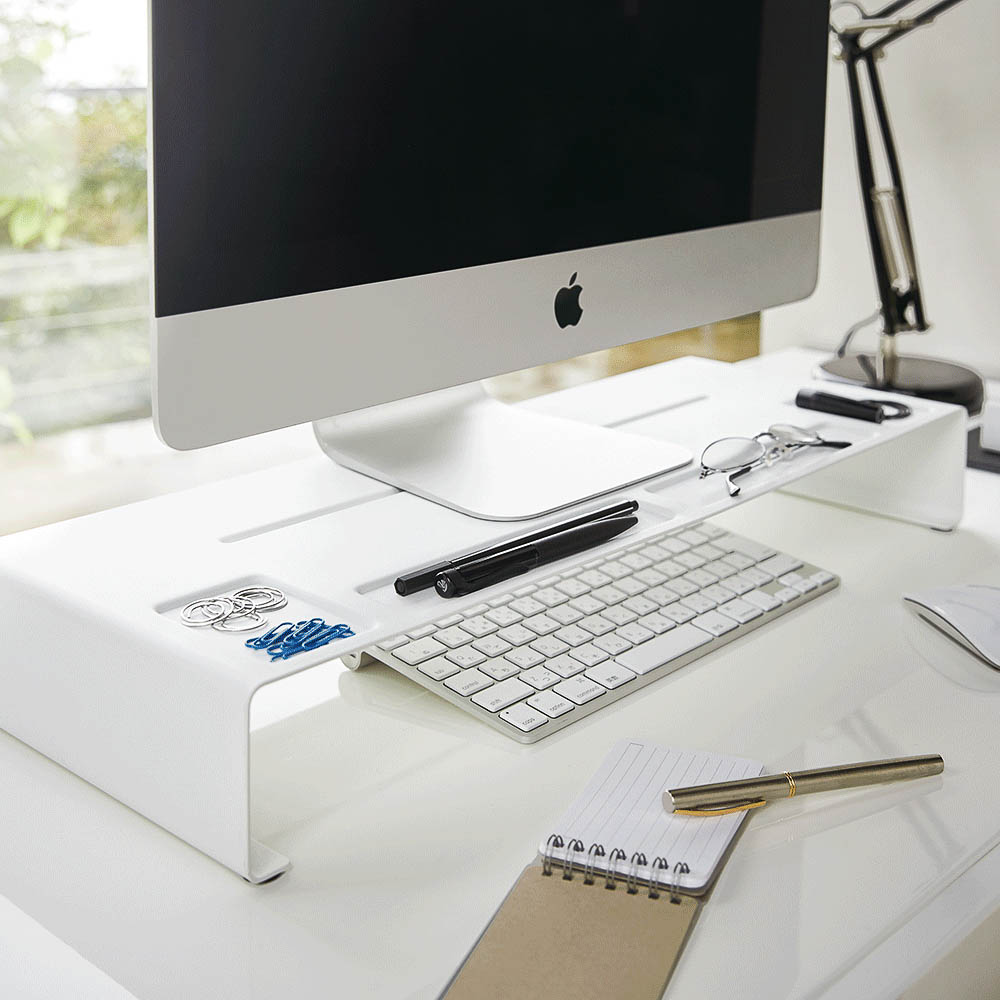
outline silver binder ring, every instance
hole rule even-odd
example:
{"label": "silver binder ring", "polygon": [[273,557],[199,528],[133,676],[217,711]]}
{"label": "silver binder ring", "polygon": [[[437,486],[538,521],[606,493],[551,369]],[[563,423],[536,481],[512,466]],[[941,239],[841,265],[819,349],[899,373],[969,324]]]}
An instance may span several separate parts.
{"label": "silver binder ring", "polygon": [[658,899],[660,895],[661,884],[660,879],[660,873],[669,869],[669,865],[667,859],[661,856],[657,856],[650,867],[649,892],[649,898],[654,899]]}
{"label": "silver binder ring", "polygon": [[554,834],[549,836],[544,850],[542,856],[542,874],[546,876],[551,876],[552,872],[552,852],[556,849],[563,847],[564,842],[561,836]]}
{"label": "silver binder ring", "polygon": [[635,852],[632,856],[626,880],[626,887],[628,894],[637,894],[639,883],[639,868],[647,866],[647,860],[645,855],[640,852]]}
{"label": "silver binder ring", "polygon": [[674,865],[673,874],[670,890],[670,903],[679,904],[682,900],[680,894],[680,876],[690,873],[690,868],[686,862],[679,862]]}
{"label": "silver binder ring", "polygon": [[597,858],[606,856],[604,846],[595,842],[588,851],[584,872],[584,883],[588,885],[594,884],[594,869]]}
{"label": "silver binder ring", "polygon": [[614,890],[616,886],[616,874],[615,864],[617,860],[626,860],[627,856],[620,848],[614,848],[608,858],[608,864],[605,885],[606,889]]}
{"label": "silver binder ring", "polygon": [[563,880],[571,880],[573,876],[573,863],[576,852],[584,851],[584,843],[578,839],[572,839],[568,845],[562,861]]}

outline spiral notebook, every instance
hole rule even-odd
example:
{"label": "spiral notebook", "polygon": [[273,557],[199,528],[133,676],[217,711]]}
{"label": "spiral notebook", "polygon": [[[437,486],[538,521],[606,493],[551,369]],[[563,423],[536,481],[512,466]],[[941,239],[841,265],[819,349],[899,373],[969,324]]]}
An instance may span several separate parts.
{"label": "spiral notebook", "polygon": [[442,995],[447,1000],[515,997],[524,1000],[660,1000],[702,904],[746,818],[745,812],[710,818],[682,817],[664,811],[661,798],[663,789],[757,776],[765,770],[760,762],[714,754],[669,749],[636,739],[617,744],[584,790],[539,847],[539,858],[525,869]]}

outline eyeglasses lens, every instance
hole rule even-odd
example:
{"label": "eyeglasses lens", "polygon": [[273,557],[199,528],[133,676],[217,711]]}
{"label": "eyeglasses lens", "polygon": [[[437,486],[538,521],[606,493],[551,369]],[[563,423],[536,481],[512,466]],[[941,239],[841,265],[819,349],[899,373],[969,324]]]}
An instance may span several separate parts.
{"label": "eyeglasses lens", "polygon": [[759,460],[765,454],[765,448],[761,443],[751,438],[724,438],[709,445],[702,454],[701,462],[704,467],[719,472],[735,471]]}

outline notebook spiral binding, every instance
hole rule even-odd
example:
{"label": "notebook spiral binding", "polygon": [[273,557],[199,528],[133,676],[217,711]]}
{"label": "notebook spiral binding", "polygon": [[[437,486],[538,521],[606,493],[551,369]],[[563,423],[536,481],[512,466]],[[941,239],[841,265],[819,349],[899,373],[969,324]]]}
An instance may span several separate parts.
{"label": "notebook spiral binding", "polygon": [[[687,862],[676,862],[671,872],[668,860],[658,855],[650,865],[642,852],[635,852],[630,859],[627,873],[623,878],[615,869],[615,861],[626,861],[627,855],[620,848],[613,848],[609,855],[602,844],[594,843],[590,847],[582,864],[583,882],[587,885],[595,884],[595,867],[598,858],[606,858],[605,889],[614,890],[619,880],[623,881],[628,894],[638,894],[641,877],[640,869],[649,869],[643,880],[648,884],[648,896],[652,899],[659,899],[662,891],[667,891],[670,903],[681,903],[680,888],[680,877],[691,872]],[[542,876],[552,877],[555,864],[561,867],[562,880],[573,880],[576,863],[576,856],[584,851],[584,843],[578,839],[571,839],[567,845],[559,834],[551,834],[548,839],[542,855]],[[561,862],[554,857],[553,851],[566,847]]]}

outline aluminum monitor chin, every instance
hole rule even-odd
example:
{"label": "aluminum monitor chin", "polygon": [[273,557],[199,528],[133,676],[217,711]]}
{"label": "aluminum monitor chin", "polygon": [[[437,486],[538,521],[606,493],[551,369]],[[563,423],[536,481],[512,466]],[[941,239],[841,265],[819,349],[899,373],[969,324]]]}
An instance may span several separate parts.
{"label": "aluminum monitor chin", "polygon": [[548,1],[368,0],[362,4],[259,0],[151,0],[155,415],[159,435],[174,448],[193,448],[380,404],[749,312],[806,296],[815,285],[818,256],[827,53],[828,0],[756,0],[718,7],[635,0]]}

